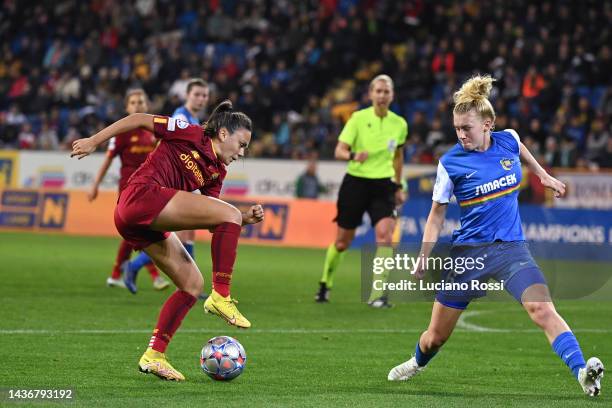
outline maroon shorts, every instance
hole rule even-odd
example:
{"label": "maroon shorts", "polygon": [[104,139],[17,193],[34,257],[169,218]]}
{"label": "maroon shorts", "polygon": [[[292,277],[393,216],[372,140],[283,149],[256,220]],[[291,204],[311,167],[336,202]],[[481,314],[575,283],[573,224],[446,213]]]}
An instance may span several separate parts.
{"label": "maroon shorts", "polygon": [[117,230],[124,239],[136,249],[142,249],[153,243],[161,241],[165,239],[169,236],[168,232],[155,231],[150,229],[150,225],[170,200],[179,190],[168,188],[153,184],[129,184],[121,193],[114,214],[114,219]]}

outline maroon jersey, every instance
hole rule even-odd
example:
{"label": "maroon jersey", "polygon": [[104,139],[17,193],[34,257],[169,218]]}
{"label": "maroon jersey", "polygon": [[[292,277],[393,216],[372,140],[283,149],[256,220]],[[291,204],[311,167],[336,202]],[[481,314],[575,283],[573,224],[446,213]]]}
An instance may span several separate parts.
{"label": "maroon jersey", "polygon": [[136,129],[131,131],[119,134],[112,138],[109,143],[107,151],[107,155],[112,158],[119,156],[121,161],[119,188],[120,191],[124,189],[130,177],[146,159],[149,153],[155,149],[156,141],[154,134],[145,129]]}
{"label": "maroon jersey", "polygon": [[199,190],[204,195],[218,198],[226,173],[225,164],[218,159],[212,145],[212,140],[204,135],[202,127],[198,125],[191,125],[187,122],[177,119],[161,116],[154,116],[154,134],[161,140],[158,146],[147,158],[145,162],[129,180],[129,184],[154,184],[178,190],[191,191]]}

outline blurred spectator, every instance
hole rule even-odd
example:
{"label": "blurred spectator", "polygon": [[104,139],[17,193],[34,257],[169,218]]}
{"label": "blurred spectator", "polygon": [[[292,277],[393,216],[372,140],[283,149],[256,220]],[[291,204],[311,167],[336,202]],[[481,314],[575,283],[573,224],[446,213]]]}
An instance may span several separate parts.
{"label": "blurred spectator", "polygon": [[542,127],[541,122],[539,118],[532,118],[529,123],[529,127],[527,135],[533,138],[535,142],[543,143],[546,137],[546,133]]}
{"label": "blurred spectator", "polygon": [[427,123],[426,118],[423,112],[419,111],[414,113],[412,122],[409,125],[409,137],[416,137],[417,134],[420,140],[425,140],[429,132],[430,128],[429,124]]}
{"label": "blurred spectator", "polygon": [[37,148],[44,150],[57,150],[59,147],[59,142],[57,132],[55,128],[51,127],[48,121],[43,121],[40,134],[39,133]]}
{"label": "blurred spectator", "polygon": [[591,126],[591,129],[587,137],[586,146],[586,155],[587,159],[592,160],[598,158],[602,152],[606,149],[607,143],[610,138],[610,132],[604,128],[604,121],[602,117],[598,117],[598,118],[594,120]]}
{"label": "blurred spectator", "polygon": [[32,131],[32,126],[28,123],[24,123],[18,136],[18,145],[19,149],[26,150],[34,149],[36,145],[36,135]]}
{"label": "blurred spectator", "polygon": [[529,68],[524,78],[522,88],[522,94],[525,98],[529,98],[529,99],[537,97],[542,89],[544,88],[545,82],[543,76],[537,72],[536,67],[532,65]]}
{"label": "blurred spectator", "polygon": [[431,128],[429,130],[427,134],[426,140],[426,144],[431,147],[436,146],[439,144],[444,142],[446,138],[442,129],[442,123],[440,119],[436,117],[432,122]]}
{"label": "blurred spectator", "polygon": [[605,150],[602,151],[596,160],[596,161],[600,167],[609,169],[612,168],[612,138],[608,138],[607,140],[607,144]]}
{"label": "blurred spectator", "polygon": [[188,69],[182,69],[180,73],[180,78],[177,78],[172,84],[168,93],[169,97],[176,97],[180,102],[178,103],[184,103],[186,99],[186,93],[187,85],[191,79],[191,77]]}
{"label": "blurred spectator", "polygon": [[325,186],[321,183],[316,173],[317,167],[316,159],[310,159],[307,164],[307,167],[304,173],[299,176],[296,182],[296,197],[301,198],[317,199],[322,192],[323,194],[326,190]]}
{"label": "blurred spectator", "polygon": [[546,140],[545,148],[544,153],[544,158],[545,164],[549,167],[560,166],[559,149],[557,138],[553,136],[549,136]]}
{"label": "blurred spectator", "polygon": [[558,158],[557,166],[564,167],[575,167],[577,159],[578,153],[576,147],[576,141],[571,138],[564,138],[561,142]]}

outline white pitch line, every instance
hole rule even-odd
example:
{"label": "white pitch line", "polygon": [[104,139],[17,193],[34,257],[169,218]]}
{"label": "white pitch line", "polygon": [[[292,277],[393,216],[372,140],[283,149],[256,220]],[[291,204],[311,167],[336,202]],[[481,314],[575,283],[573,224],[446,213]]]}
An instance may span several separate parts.
{"label": "white pitch line", "polygon": [[[494,311],[464,311],[457,322],[456,327],[467,331],[489,333],[540,333],[543,331],[539,329],[514,329],[492,328],[467,322],[467,319],[476,316],[489,313],[494,313]],[[592,329],[586,328],[584,329],[571,329],[575,332],[586,333],[611,333],[612,329]]]}
{"label": "white pitch line", "polygon": [[[487,313],[485,311],[464,311],[457,322],[456,327],[464,329],[468,331],[485,332],[497,332],[506,333],[512,330],[506,329],[501,329],[491,328],[467,322],[467,319],[476,316]],[[540,331],[534,329],[530,331]]]}

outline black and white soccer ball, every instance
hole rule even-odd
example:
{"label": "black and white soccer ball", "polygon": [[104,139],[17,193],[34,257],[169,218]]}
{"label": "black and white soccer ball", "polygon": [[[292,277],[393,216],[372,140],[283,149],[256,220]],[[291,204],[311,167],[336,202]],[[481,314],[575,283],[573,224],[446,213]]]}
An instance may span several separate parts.
{"label": "black and white soccer ball", "polygon": [[219,336],[211,339],[206,343],[202,349],[200,359],[200,365],[203,371],[210,377],[216,380],[224,381],[231,380],[239,376],[243,372],[247,357],[243,346],[234,338],[227,336]]}

